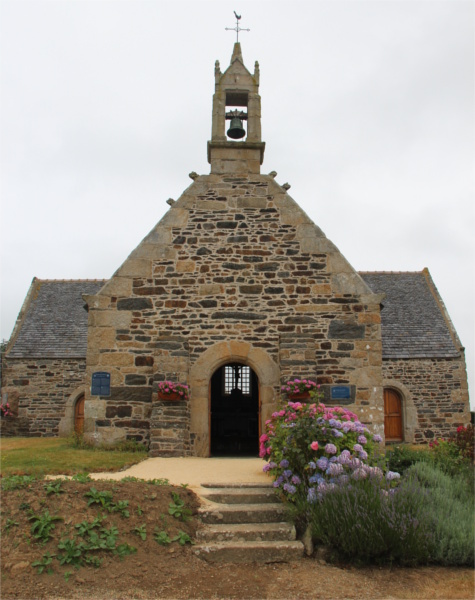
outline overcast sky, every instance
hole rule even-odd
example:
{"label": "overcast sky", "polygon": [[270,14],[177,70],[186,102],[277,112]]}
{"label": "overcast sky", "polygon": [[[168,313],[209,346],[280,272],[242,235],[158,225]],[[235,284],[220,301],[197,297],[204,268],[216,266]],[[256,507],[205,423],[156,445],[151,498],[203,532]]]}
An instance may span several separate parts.
{"label": "overcast sky", "polygon": [[205,147],[211,133],[211,103],[214,90],[214,61],[219,58],[223,72],[229,64],[236,33],[224,29],[235,25],[233,9],[242,15],[240,40],[245,63],[252,72],[256,59],[261,67],[262,131],[266,147],[263,172],[278,171],[277,182],[292,184],[289,192],[357,270],[419,271],[428,266],[465,347],[471,391],[474,387],[474,5],[473,1],[391,0],[194,1],[90,0],[2,0],[0,6],[1,82],[1,337],[8,339],[32,279],[108,278],[168,209],[167,198],[177,198],[190,183],[188,172],[209,173]]}

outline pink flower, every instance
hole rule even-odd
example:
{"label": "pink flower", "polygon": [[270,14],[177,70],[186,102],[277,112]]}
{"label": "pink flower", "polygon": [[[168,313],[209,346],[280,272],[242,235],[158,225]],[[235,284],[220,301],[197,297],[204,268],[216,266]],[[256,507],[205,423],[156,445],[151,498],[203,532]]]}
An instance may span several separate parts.
{"label": "pink flower", "polygon": [[317,451],[319,447],[318,441],[313,441],[315,442],[312,442],[310,446],[312,450]]}
{"label": "pink flower", "polygon": [[263,443],[269,440],[268,436],[266,434],[262,434],[260,438],[260,442]]}

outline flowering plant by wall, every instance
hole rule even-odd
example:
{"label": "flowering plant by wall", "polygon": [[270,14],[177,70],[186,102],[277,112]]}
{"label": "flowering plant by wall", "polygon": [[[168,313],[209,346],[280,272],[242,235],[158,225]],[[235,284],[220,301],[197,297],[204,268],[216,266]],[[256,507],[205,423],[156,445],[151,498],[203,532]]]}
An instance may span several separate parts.
{"label": "flowering plant by wall", "polygon": [[376,443],[383,441],[379,435],[374,435],[358,420],[357,415],[341,407],[327,407],[323,404],[309,404],[298,402],[288,402],[286,406],[273,414],[271,419],[266,422],[266,433],[260,437],[260,456],[268,461],[263,470],[270,473],[275,479],[274,486],[280,490],[286,498],[292,501],[297,497],[305,497],[308,502],[313,503],[326,492],[338,486],[349,484],[353,480],[375,478],[381,481],[386,492],[395,485],[401,475],[390,471],[385,474],[379,466],[370,466]]}
{"label": "flowering plant by wall", "polygon": [[166,380],[158,383],[158,390],[159,394],[166,395],[174,395],[176,394],[182,398],[187,399],[189,395],[189,386],[185,384],[172,382]]}
{"label": "flowering plant by wall", "polygon": [[289,396],[300,393],[313,391],[320,387],[313,381],[309,379],[303,379],[295,378],[292,380],[288,381],[281,387],[281,391]]}
{"label": "flowering plant by wall", "polygon": [[12,414],[9,403],[7,401],[5,404],[1,403],[0,406],[0,416],[2,417],[6,417],[12,415]]}

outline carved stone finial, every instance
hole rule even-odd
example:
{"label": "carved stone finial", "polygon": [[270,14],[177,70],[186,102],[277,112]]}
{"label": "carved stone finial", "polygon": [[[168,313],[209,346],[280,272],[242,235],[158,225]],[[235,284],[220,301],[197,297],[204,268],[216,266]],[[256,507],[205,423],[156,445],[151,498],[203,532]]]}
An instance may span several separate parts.
{"label": "carved stone finial", "polygon": [[258,61],[255,61],[254,73],[254,77],[256,80],[259,85],[260,74],[260,70]]}
{"label": "carved stone finial", "polygon": [[193,180],[194,180],[199,177],[198,173],[197,173],[194,171],[193,171],[189,173],[189,177]]}
{"label": "carved stone finial", "polygon": [[291,185],[288,183],[284,183],[281,187],[287,191],[291,188]]}
{"label": "carved stone finial", "polygon": [[174,205],[176,201],[172,198],[170,198],[165,202],[169,205],[172,206]]}
{"label": "carved stone finial", "polygon": [[275,171],[271,171],[269,174],[270,177],[275,178],[277,176],[277,172]]}
{"label": "carved stone finial", "polygon": [[219,76],[221,75],[220,64],[219,60],[216,60],[215,63],[215,76]]}

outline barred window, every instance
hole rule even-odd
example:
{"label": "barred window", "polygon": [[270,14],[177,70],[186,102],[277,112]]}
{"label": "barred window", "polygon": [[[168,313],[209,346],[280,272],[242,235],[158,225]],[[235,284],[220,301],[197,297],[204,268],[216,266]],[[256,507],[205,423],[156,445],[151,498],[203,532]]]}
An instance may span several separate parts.
{"label": "barred window", "polygon": [[250,395],[251,391],[250,386],[250,367],[241,365],[226,365],[224,371],[224,392],[227,396],[231,393],[232,389],[238,388],[243,394]]}

